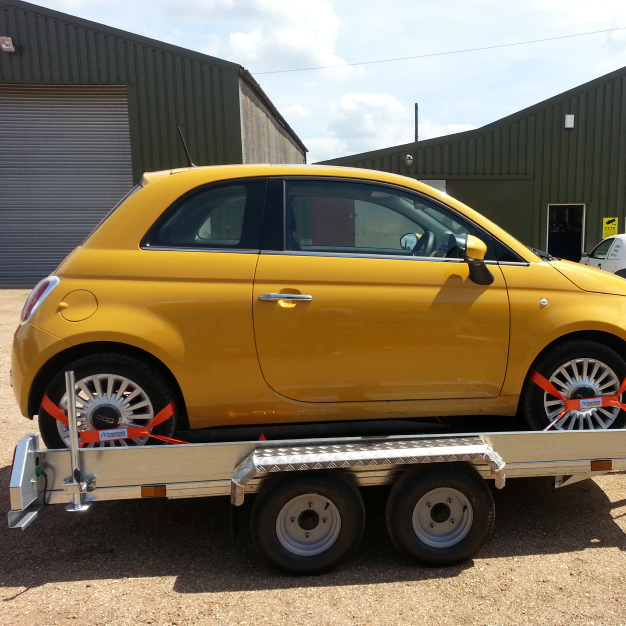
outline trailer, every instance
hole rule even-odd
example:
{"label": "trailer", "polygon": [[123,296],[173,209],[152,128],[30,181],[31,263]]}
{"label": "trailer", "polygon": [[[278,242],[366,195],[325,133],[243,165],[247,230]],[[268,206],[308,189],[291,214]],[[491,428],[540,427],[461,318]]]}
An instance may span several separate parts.
{"label": "trailer", "polygon": [[[151,498],[193,498],[230,495],[232,517],[249,494],[257,493],[251,517],[251,532],[256,548],[279,569],[298,574],[324,573],[347,557],[359,543],[366,518],[359,489],[375,485],[391,485],[386,510],[386,523],[393,542],[402,553],[424,564],[442,566],[462,561],[477,552],[493,528],[495,511],[493,497],[486,481],[495,481],[495,488],[504,488],[507,480],[520,477],[552,477],[556,488],[609,472],[626,470],[626,430],[470,433],[344,437],[291,440],[88,448],[80,448],[73,403],[69,402],[70,448],[61,450],[40,449],[38,434],[27,435],[17,442],[10,481],[9,528],[26,529],[49,505],[64,504],[67,511],[80,513],[100,501]],[[67,372],[68,399],[73,396],[73,373]]]}

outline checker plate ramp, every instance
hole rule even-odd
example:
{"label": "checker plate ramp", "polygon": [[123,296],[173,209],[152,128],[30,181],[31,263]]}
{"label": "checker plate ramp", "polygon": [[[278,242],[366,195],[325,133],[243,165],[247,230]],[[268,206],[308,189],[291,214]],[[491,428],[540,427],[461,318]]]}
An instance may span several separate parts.
{"label": "checker plate ramp", "polygon": [[379,466],[390,466],[450,462],[483,462],[489,465],[495,477],[496,488],[503,488],[505,484],[505,462],[483,439],[477,436],[468,437],[411,439],[403,440],[376,440],[364,442],[321,445],[308,445],[274,448],[270,447],[258,448],[247,457],[236,467],[231,480],[231,503],[236,506],[243,505],[245,487],[252,479],[274,473],[299,471]]}

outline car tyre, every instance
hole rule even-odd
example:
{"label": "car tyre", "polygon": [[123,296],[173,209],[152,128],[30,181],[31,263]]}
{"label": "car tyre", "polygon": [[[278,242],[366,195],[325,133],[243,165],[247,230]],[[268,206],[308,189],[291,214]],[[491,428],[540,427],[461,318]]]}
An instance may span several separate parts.
{"label": "car tyre", "polygon": [[[153,417],[171,402],[175,401],[176,395],[166,380],[151,366],[135,357],[113,353],[97,353],[80,358],[70,363],[55,375],[44,392],[57,407],[61,405],[66,393],[65,371],[74,371],[77,388],[82,383],[89,388],[96,379],[100,380],[101,392],[100,406],[107,405],[104,417],[113,421],[109,427],[106,422],[88,423],[87,429],[99,429],[123,427],[125,423],[146,426]],[[68,447],[69,434],[65,434],[65,428],[40,405],[38,417],[39,428],[43,441],[48,449],[60,449]],[[162,436],[171,437],[175,430],[177,419],[177,410],[167,421],[153,428],[152,432]],[[105,445],[109,446],[159,444],[158,439],[144,438],[87,445]],[[138,390],[135,404],[144,404],[144,406],[130,412],[137,418],[128,417],[122,403],[134,390]],[[104,374],[112,378],[114,387],[109,401],[107,387],[109,378],[104,379]],[[77,394],[77,418],[80,414],[81,397],[87,397],[80,390]],[[95,400],[100,399],[92,386],[91,391]],[[120,390],[126,380],[126,391]],[[91,412],[95,416],[95,403]],[[141,414],[147,417],[141,419]]]}
{"label": "car tyre", "polygon": [[[614,349],[595,341],[582,339],[566,341],[550,349],[534,363],[532,369],[540,373],[548,380],[552,380],[555,386],[567,399],[593,397],[599,391],[601,395],[611,395],[611,391],[616,392],[626,376],[626,362]],[[556,415],[551,417],[547,409],[553,407],[554,411],[565,406],[555,403],[559,399],[548,394],[536,384],[527,378],[520,400],[521,413],[532,430],[543,430],[555,419]],[[601,411],[580,413],[571,412],[554,425],[553,428],[572,430],[596,430],[608,428],[617,429],[626,426],[626,412],[617,408],[610,407],[608,413],[614,413],[612,420]],[[606,389],[600,389],[610,377],[615,377],[616,384]],[[565,376],[558,373],[561,368],[565,368],[573,384],[569,384]],[[590,377],[589,368],[592,374],[596,363],[600,364],[595,378]],[[605,370],[609,373],[599,383],[595,384]],[[576,363],[577,378],[576,379],[571,363]],[[558,379],[568,384],[565,388],[557,383]],[[588,361],[586,376],[584,370],[584,360]],[[601,422],[607,423],[602,427]],[[548,402],[550,407],[543,403]]]}

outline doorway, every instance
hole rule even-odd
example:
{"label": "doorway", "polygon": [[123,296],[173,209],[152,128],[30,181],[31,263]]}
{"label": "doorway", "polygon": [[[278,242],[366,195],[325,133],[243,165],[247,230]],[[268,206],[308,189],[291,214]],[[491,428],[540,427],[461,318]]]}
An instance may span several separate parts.
{"label": "doorway", "polygon": [[583,249],[583,242],[585,223],[585,204],[549,204],[548,209],[548,225],[547,248],[548,253],[556,257],[576,262],[580,261]]}

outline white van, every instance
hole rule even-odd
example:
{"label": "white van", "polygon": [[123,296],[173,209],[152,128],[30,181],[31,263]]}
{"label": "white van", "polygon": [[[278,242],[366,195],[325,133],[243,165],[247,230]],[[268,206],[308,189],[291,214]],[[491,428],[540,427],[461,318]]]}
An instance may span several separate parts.
{"label": "white van", "polygon": [[589,254],[583,253],[580,263],[591,267],[595,267],[617,275],[626,279],[626,234],[622,234],[607,238],[600,242]]}

